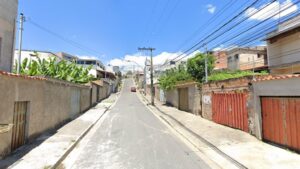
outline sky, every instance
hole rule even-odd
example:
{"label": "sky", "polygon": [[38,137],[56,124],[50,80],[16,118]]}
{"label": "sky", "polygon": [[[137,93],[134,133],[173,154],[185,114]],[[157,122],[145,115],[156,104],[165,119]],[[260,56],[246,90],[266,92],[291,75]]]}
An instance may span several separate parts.
{"label": "sky", "polygon": [[[127,66],[135,63],[129,63],[123,60],[131,60],[143,66],[146,56],[150,53],[142,53],[138,51],[137,47],[152,47],[156,49],[153,54],[155,64],[161,64],[167,59],[176,57],[204,36],[218,27],[223,21],[227,20],[248,4],[254,1],[244,0],[19,0],[19,12],[23,12],[27,20],[24,25],[23,49],[42,50],[57,52],[62,51],[82,57],[96,58],[108,65]],[[249,22],[257,22],[264,19],[279,8],[287,4],[293,4],[292,0],[282,0],[267,7],[269,14],[263,11],[251,16]],[[250,15],[271,0],[262,0],[262,2],[255,7],[248,10],[245,15]],[[280,15],[286,15],[298,9],[297,4]],[[280,18],[280,16],[273,16],[274,20]],[[209,22],[213,17],[217,17],[213,22]],[[225,9],[221,16],[217,14]]]}

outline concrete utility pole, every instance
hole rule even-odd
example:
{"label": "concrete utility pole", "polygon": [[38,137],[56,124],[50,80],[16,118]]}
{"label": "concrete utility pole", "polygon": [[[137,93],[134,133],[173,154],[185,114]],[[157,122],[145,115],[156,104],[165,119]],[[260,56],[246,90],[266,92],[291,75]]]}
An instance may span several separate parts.
{"label": "concrete utility pole", "polygon": [[146,93],[147,81],[146,75],[147,73],[147,57],[146,57],[144,71],[144,94],[146,97]]}
{"label": "concrete utility pole", "polygon": [[205,63],[205,81],[207,84],[208,80],[208,51],[206,46],[206,50]]}
{"label": "concrete utility pole", "polygon": [[154,92],[153,77],[153,52],[155,49],[156,48],[147,47],[149,48],[142,47],[144,48],[138,48],[139,51],[150,51],[150,59],[151,57],[150,62],[151,62],[150,66],[151,64],[150,68],[151,72],[150,71],[151,86],[151,104],[154,105]]}
{"label": "concrete utility pole", "polygon": [[20,13],[20,19],[19,23],[20,21],[19,36],[19,47],[18,58],[17,73],[18,74],[20,74],[21,64],[21,60],[22,44],[23,28],[23,22],[25,21],[25,17],[24,17],[23,13]]}

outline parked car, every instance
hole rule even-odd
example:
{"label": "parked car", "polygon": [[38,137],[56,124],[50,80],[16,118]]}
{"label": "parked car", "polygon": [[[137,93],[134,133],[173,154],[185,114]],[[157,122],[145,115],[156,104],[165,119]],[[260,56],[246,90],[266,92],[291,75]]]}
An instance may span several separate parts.
{"label": "parked car", "polygon": [[131,87],[131,92],[136,92],[136,87]]}

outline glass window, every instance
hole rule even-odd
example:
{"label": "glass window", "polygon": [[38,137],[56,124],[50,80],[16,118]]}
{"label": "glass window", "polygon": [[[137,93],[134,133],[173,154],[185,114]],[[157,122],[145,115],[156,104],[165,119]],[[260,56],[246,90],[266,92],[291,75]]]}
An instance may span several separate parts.
{"label": "glass window", "polygon": [[90,65],[94,63],[91,61],[86,61],[85,64]]}

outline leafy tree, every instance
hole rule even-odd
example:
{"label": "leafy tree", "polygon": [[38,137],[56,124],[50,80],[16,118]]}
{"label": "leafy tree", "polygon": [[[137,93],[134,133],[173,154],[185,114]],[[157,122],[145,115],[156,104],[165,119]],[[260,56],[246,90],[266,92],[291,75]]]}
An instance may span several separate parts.
{"label": "leafy tree", "polygon": [[126,75],[133,75],[133,72],[129,70],[129,71],[126,72]]}
{"label": "leafy tree", "polygon": [[188,59],[187,66],[187,72],[196,80],[201,83],[205,81],[205,58],[207,55],[208,70],[208,74],[210,74],[214,68],[214,64],[215,60],[214,56],[210,54],[208,55],[200,53],[199,53],[195,55],[195,57]]}
{"label": "leafy tree", "polygon": [[159,85],[162,89],[166,90],[170,90],[174,88],[178,82],[183,81],[193,80],[192,79],[192,78],[188,72],[186,66],[182,64],[183,65],[180,65],[176,68],[174,68],[167,70],[166,71],[161,77],[160,75],[159,81]]}
{"label": "leafy tree", "polygon": [[[89,75],[89,70],[93,67],[83,68],[82,66],[78,66],[75,62],[70,63],[64,60],[58,62],[55,57],[51,57],[47,60],[43,59],[42,61],[39,57],[37,57],[37,61],[33,60],[28,62],[28,58],[25,58],[22,62],[20,69],[20,74],[24,75],[35,76],[44,76],[59,79],[68,81],[76,83],[86,83],[94,79],[93,75]],[[16,64],[16,68],[18,66],[17,62]],[[16,72],[16,70],[13,71]]]}

